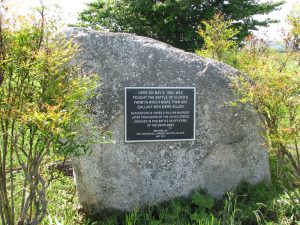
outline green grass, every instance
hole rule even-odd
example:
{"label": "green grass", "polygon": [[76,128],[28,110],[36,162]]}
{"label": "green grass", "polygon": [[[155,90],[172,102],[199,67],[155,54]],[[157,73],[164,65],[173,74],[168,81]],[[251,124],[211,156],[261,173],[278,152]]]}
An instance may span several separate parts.
{"label": "green grass", "polygon": [[46,219],[45,219],[43,224],[66,224],[64,225],[73,224],[78,224],[82,223],[82,215],[79,214],[77,209],[78,201],[76,192],[76,188],[74,183],[73,178],[62,175],[59,179],[55,180],[50,186],[47,192],[48,200],[48,214]]}
{"label": "green grass", "polygon": [[143,209],[136,209],[134,212],[125,214],[120,213],[116,214],[105,214],[97,220],[93,220],[85,217],[77,211],[78,201],[75,186],[72,178],[64,176],[54,182],[48,191],[49,206],[48,209],[48,215],[43,224],[56,224],[73,225],[71,224],[97,225],[180,225],[190,225],[194,224],[201,225],[229,225],[244,224],[248,225],[261,224],[271,225],[294,224],[300,224],[300,203],[294,205],[289,196],[296,193],[300,194],[298,188],[291,188],[285,189],[282,184],[286,180],[280,181],[276,175],[276,161],[273,156],[271,159],[272,180],[270,184],[263,183],[252,186],[243,182],[234,193],[227,193],[222,201],[217,201],[200,191],[193,194],[191,199],[175,199],[171,201],[162,203]]}

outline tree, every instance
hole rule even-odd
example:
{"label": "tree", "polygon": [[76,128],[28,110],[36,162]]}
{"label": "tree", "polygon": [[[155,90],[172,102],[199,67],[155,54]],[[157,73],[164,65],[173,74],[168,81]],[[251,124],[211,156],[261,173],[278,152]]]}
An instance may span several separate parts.
{"label": "tree", "polygon": [[263,3],[259,3],[255,0],[231,0],[227,1],[221,0],[132,0],[120,0],[116,1],[96,0],[95,2],[88,4],[87,9],[80,13],[79,19],[81,20],[81,25],[91,27],[95,29],[103,29],[116,32],[136,33],[134,34],[150,37],[170,44],[176,47],[190,51],[194,51],[197,48],[201,47],[203,41],[201,37],[195,33],[200,21],[211,19],[216,13],[224,14],[225,19],[231,20],[237,22],[233,25],[241,31],[237,36],[240,41],[249,34],[250,30],[255,30],[259,26],[267,26],[272,20],[267,20],[260,22],[252,18],[253,15],[260,14],[266,14],[277,9],[283,4],[282,2],[274,3],[269,2]]}
{"label": "tree", "polygon": [[84,124],[88,121],[85,116],[87,110],[85,102],[89,96],[90,88],[95,87],[95,78],[84,76],[80,76],[76,67],[71,61],[73,55],[77,48],[71,41],[67,41],[64,36],[57,33],[55,22],[46,19],[43,6],[39,11],[39,17],[25,16],[7,18],[6,5],[2,0],[0,6],[0,118],[0,224],[7,225],[36,225],[41,223],[46,214],[47,205],[46,190],[50,183],[57,176],[56,172],[47,170],[47,163],[52,155],[58,155],[63,157],[67,155],[76,155],[86,152],[90,142],[89,135],[82,136]]}

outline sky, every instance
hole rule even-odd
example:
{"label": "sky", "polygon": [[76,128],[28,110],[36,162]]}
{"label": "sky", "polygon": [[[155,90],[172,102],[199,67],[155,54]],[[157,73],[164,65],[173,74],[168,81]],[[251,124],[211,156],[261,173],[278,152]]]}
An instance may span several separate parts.
{"label": "sky", "polygon": [[[254,34],[261,38],[273,40],[277,41],[282,40],[281,30],[284,29],[286,32],[289,28],[286,19],[287,14],[294,8],[296,4],[300,4],[300,0],[286,0],[286,3],[282,6],[280,10],[276,11],[274,11],[271,13],[267,15],[258,15],[254,17],[257,19],[264,19],[269,18],[278,20],[281,22],[274,24],[272,24],[268,27],[262,27],[258,30],[260,31],[255,31]],[[266,0],[261,0],[261,2],[266,2]],[[274,1],[272,2],[277,2],[275,1]]]}
{"label": "sky", "polygon": [[[288,26],[286,22],[286,16],[292,9],[296,3],[300,4],[300,0],[286,0],[286,3],[282,6],[281,10],[273,12],[268,15],[259,15],[254,18],[261,19],[268,18],[280,20],[279,24],[273,24],[266,28],[260,28],[259,31],[254,32],[256,36],[266,39],[277,41],[281,40],[282,37],[281,32],[282,29],[288,30]],[[85,8],[87,3],[94,1],[92,0],[42,0],[46,6],[50,6],[50,8],[59,7],[61,12],[60,14],[65,24],[76,23],[77,19],[77,14]],[[10,0],[15,6],[19,5],[18,12],[23,12],[33,7],[39,6],[40,0]],[[260,0],[262,2],[269,0]],[[272,1],[278,1],[274,0]]]}

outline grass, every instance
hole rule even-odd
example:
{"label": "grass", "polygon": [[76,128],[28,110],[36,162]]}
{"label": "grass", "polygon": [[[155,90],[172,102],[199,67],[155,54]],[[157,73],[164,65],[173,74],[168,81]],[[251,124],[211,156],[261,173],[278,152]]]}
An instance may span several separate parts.
{"label": "grass", "polygon": [[77,211],[78,201],[76,194],[76,190],[72,177],[63,176],[54,182],[48,191],[49,204],[48,211],[48,215],[43,224],[48,225],[71,225],[75,224],[92,225],[193,225],[233,225],[240,224],[253,225],[251,224],[279,225],[286,224],[293,225],[300,224],[300,202],[293,203],[289,196],[299,192],[299,188],[284,188],[280,180],[276,175],[276,160],[274,156],[271,159],[271,168],[273,176],[270,184],[263,183],[253,186],[246,183],[242,183],[235,192],[227,193],[222,201],[216,201],[202,191],[194,192],[191,199],[175,199],[171,201],[162,203],[143,209],[137,209],[133,212],[124,214],[120,213],[116,214],[106,214],[96,220],[86,218]]}
{"label": "grass", "polygon": [[47,217],[44,221],[44,225],[57,224],[81,224],[83,220],[82,219],[82,215],[77,211],[78,200],[76,192],[76,188],[72,177],[62,175],[59,179],[55,180],[50,186],[47,193],[48,199],[48,213]]}

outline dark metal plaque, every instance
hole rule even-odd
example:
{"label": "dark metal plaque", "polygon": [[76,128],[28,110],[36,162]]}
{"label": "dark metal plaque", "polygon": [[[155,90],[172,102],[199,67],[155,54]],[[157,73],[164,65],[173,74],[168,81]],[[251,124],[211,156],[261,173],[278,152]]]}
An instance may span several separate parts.
{"label": "dark metal plaque", "polygon": [[195,140],[195,87],[125,87],[125,142],[132,142],[163,141],[172,141]]}

